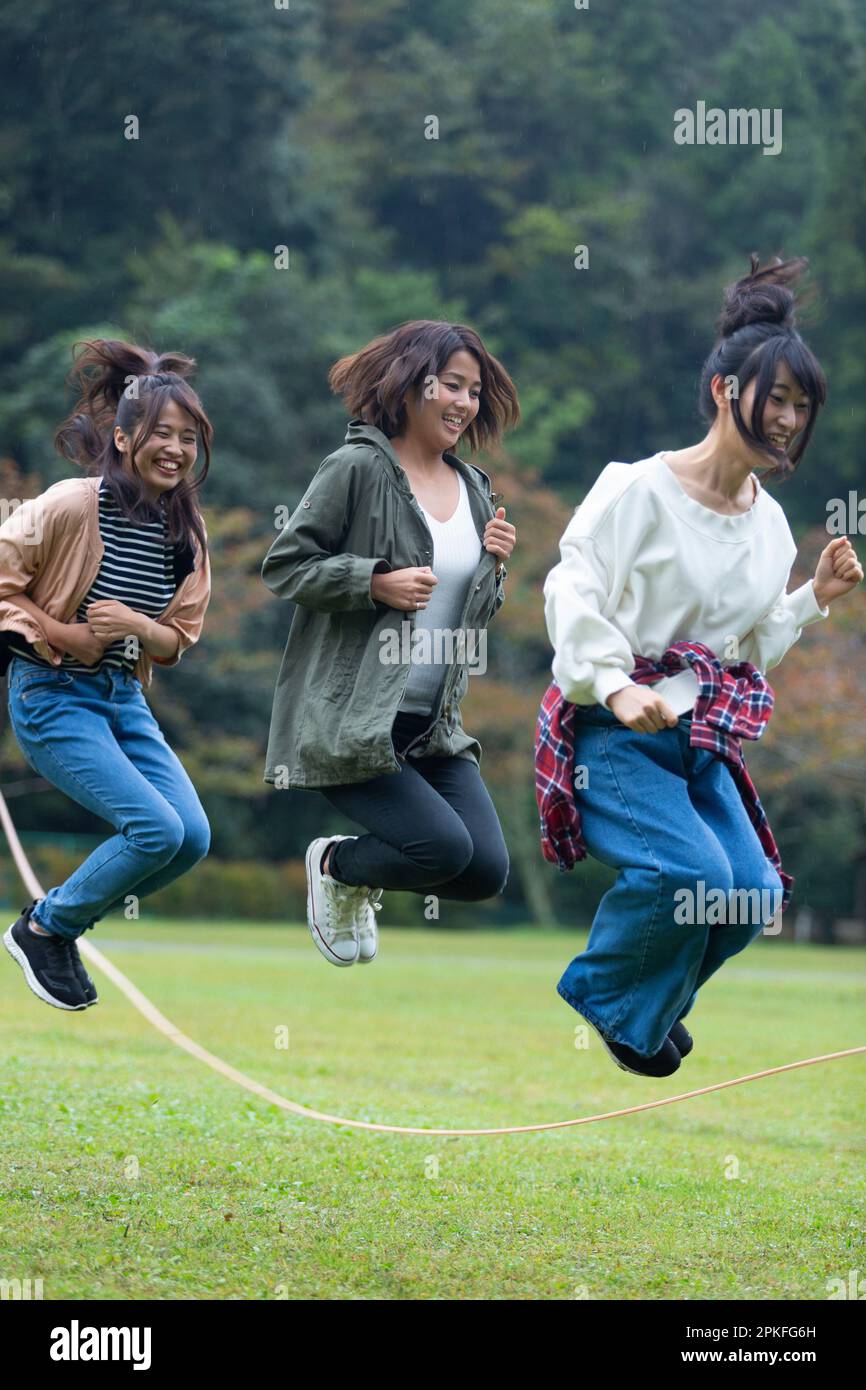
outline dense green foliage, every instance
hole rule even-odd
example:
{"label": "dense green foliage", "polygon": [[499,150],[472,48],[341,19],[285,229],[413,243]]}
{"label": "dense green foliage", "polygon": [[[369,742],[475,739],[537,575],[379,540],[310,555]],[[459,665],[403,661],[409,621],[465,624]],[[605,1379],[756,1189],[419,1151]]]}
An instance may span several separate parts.
{"label": "dense green foliage", "polygon": [[[502,0],[345,0],[239,5],[223,0],[164,0],[135,11],[119,0],[91,6],[35,0],[0,16],[3,52],[0,200],[0,454],[41,488],[69,472],[50,442],[67,405],[62,384],[75,338],[109,332],[192,354],[200,361],[199,388],[216,429],[215,460],[203,497],[214,539],[215,603],[203,646],[154,689],[154,703],[169,735],[187,750],[215,826],[215,855],[283,858],[298,851],[321,809],[313,798],[286,794],[267,803],[260,779],[270,698],[289,615],[258,587],[258,565],[274,534],[274,507],[294,504],[320,459],[342,441],[346,413],[326,388],[333,359],[402,319],[425,316],[471,322],[516,378],[525,420],[508,444],[512,463],[562,498],[562,522],[610,458],[632,459],[700,437],[695,390],[725,283],[746,270],[748,252],[809,256],[816,300],[802,324],[830,379],[829,403],[799,476],[778,493],[796,531],[824,523],[827,501],[860,483],[866,414],[866,218],[864,214],[866,9],[847,0],[733,0],[721,11],[682,0],[664,4]],[[696,104],[783,109],[784,145],[776,157],[751,146],[679,146],[673,140],[675,109]],[[547,665],[542,632],[531,667],[541,694]],[[575,247],[588,246],[589,268],[575,269]],[[288,269],[275,266],[276,248],[288,248]],[[124,138],[134,115],[139,138]]]}
{"label": "dense green foliage", "polygon": [[[567,492],[589,483],[609,457],[628,458],[695,433],[694,378],[710,340],[722,283],[744,269],[748,251],[809,255],[819,296],[811,336],[831,378],[831,402],[809,465],[791,493],[793,516],[813,520],[831,484],[855,483],[864,421],[860,366],[866,272],[862,232],[864,50],[866,12],[846,1],[767,0],[760,8],[735,0],[719,15],[684,0],[578,10],[546,0],[463,4],[352,0],[279,9],[213,0],[151,6],[133,21],[119,0],[94,8],[36,2],[1,19],[5,51],[2,214],[7,312],[2,326],[3,442],[27,468],[51,473],[49,434],[59,410],[65,340],[111,323],[162,346],[181,346],[201,357],[201,388],[218,427],[219,463],[207,490],[210,504],[249,499],[251,472],[262,504],[295,489],[340,433],[341,409],[327,397],[325,370],[335,354],[405,316],[464,316],[489,337],[521,387],[527,416],[512,451]],[[777,157],[744,146],[677,146],[672,112],[699,99],[723,106],[781,107],[785,145]],[[573,269],[573,247],[589,246],[589,270]],[[289,247],[290,269],[274,270],[273,247]],[[123,138],[128,115],[140,119],[139,139]],[[429,115],[439,118],[439,139],[424,138]]]}

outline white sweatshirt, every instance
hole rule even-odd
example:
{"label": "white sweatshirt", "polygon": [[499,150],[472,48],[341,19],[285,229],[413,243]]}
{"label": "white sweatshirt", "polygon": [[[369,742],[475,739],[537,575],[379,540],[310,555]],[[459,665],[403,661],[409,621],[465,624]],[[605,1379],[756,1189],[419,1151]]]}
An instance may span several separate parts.
{"label": "white sweatshirt", "polygon": [[[687,639],[704,642],[724,664],[748,660],[764,673],[779,664],[806,625],[828,615],[830,609],[818,607],[811,579],[790,594],[785,592],[797,549],[783,509],[755,478],[757,497],[747,513],[724,516],[689,497],[660,453],[632,464],[608,463],[571,519],[560,542],[561,558],[544,583],[545,619],[554,651],[553,676],[567,701],[578,704],[606,703],[608,696],[632,683],[633,652],[657,660],[671,643]],[[697,679],[690,668],[651,686],[679,715],[691,710],[697,694]]]}

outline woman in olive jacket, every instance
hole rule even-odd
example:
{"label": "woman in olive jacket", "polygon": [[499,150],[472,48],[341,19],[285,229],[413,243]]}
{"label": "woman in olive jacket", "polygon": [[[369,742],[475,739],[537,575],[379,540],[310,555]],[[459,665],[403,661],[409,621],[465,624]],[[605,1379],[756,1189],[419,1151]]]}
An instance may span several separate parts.
{"label": "woman in olive jacket", "polygon": [[517,538],[483,471],[450,452],[462,436],[472,451],[495,442],[520,418],[514,383],[472,330],[462,325],[419,320],[404,324],[333,365],[328,381],[352,414],[344,445],[324,460],[263,564],[262,579],[275,594],[297,604],[275,691],[264,780],[278,787],[319,789],[334,807],[366,828],[365,835],[316,837],[306,850],[308,924],[315,944],[330,963],[342,966],[371,961],[377,953],[376,911],[386,887],[453,899],[480,900],[504,889],[509,861],[499,822],[479,771],[481,746],[462,726],[460,707],[471,667],[486,650],[486,626],[502,604],[505,566]]}

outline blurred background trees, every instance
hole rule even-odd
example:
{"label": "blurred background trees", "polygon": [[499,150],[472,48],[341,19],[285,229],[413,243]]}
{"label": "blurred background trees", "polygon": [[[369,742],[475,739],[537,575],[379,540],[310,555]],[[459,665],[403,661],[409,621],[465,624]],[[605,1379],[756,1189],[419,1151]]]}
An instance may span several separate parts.
{"label": "blurred background trees", "polygon": [[[520,533],[504,609],[490,629],[488,673],[471,681],[464,722],[484,743],[484,772],[504,821],[514,864],[505,899],[475,911],[448,904],[447,921],[589,920],[608,871],[592,863],[560,876],[540,858],[532,783],[533,721],[550,672],[540,589],[569,516],[609,459],[632,460],[700,437],[695,391],[725,283],[747,270],[749,253],[809,256],[814,297],[800,324],[828,372],[830,400],[798,477],[776,491],[801,545],[801,583],[822,546],[828,501],[860,486],[866,413],[866,215],[864,211],[866,10],[846,0],[731,1],[721,14],[684,0],[576,8],[556,1],[340,0],[237,6],[226,0],[159,0],[144,11],[110,0],[97,7],[33,2],[0,15],[3,81],[0,102],[0,479],[5,497],[32,496],[70,471],[50,445],[68,403],[63,383],[75,339],[110,333],[193,354],[201,364],[197,384],[216,429],[214,465],[202,495],[213,549],[214,597],[203,642],[151,688],[152,705],[199,787],[214,827],[213,865],[233,863],[237,888],[205,908],[259,911],[266,878],[275,915],[304,843],[333,815],[317,795],[273,791],[261,781],[271,697],[291,614],[258,579],[278,505],[293,507],[320,460],[342,442],[347,417],[325,382],[332,360],[401,320],[424,316],[472,323],[517,381],[525,419],[500,456],[481,458]],[[822,922],[866,916],[866,795],[862,720],[866,599],[860,591],[808,631],[772,678],[779,702],[767,738],[747,753],[798,893]],[[105,828],[56,793],[38,792],[8,730],[0,768],[20,826],[74,856]],[[674,145],[673,112],[700,99],[710,105],[783,109],[783,152],[771,157],[755,147]],[[406,900],[406,920],[422,920],[421,899]],[[288,269],[275,268],[276,247],[288,247]],[[576,247],[588,247],[588,268],[575,269]]]}

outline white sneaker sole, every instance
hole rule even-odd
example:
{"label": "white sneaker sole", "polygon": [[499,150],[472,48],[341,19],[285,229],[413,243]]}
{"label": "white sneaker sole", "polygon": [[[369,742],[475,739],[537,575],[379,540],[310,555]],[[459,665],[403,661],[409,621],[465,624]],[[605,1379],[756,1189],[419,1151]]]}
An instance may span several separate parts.
{"label": "white sneaker sole", "polygon": [[27,983],[33,993],[42,1001],[56,1008],[66,1011],[80,1011],[88,1007],[86,1000],[78,1005],[71,1005],[54,998],[49,992],[38,980],[34,974],[28,958],[21,948],[16,943],[12,935],[13,922],[4,935],[3,940],[7,950],[22,969]]}
{"label": "white sneaker sole", "polygon": [[[316,867],[314,855],[318,854],[320,859],[324,849],[324,837],[312,841],[305,854],[305,866],[307,881],[307,924],[312,938],[319,951],[330,963],[340,967],[347,967],[355,964],[358,958],[357,951],[353,959],[343,959],[334,953],[321,933],[315,918],[313,898],[313,874],[321,871]],[[337,837],[329,837],[333,840]]]}

